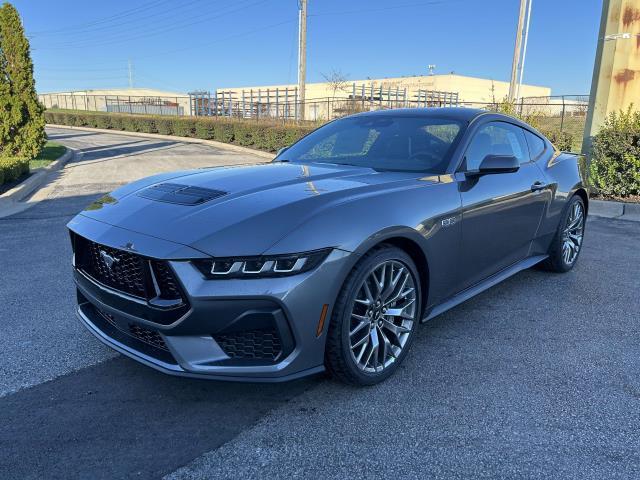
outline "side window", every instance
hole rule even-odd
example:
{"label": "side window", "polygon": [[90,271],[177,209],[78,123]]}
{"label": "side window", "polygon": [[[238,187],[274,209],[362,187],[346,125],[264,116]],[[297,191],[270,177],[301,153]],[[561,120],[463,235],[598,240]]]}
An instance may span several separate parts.
{"label": "side window", "polygon": [[516,157],[521,165],[522,164],[530,161],[529,153],[522,129],[518,127],[505,122],[492,122],[483,126],[475,135],[466,151],[465,157],[467,170],[477,170],[485,157],[490,154],[497,155],[512,155]]}
{"label": "side window", "polygon": [[538,159],[544,152],[546,148],[546,143],[541,138],[534,134],[526,130],[525,131],[525,137],[529,148],[531,159],[534,160]]}

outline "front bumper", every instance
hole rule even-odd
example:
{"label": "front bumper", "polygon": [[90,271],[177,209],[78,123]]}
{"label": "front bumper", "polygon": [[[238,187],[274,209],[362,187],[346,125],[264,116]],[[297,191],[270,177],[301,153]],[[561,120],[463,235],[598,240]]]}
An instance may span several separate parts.
{"label": "front bumper", "polygon": [[[309,272],[288,277],[273,278],[208,280],[187,259],[173,258],[167,262],[178,281],[188,303],[188,310],[176,318],[156,320],[156,313],[166,315],[134,298],[101,284],[78,269],[73,270],[78,293],[78,315],[84,325],[102,342],[133,359],[168,374],[192,377],[241,381],[286,381],[323,371],[325,339],[332,306],[342,282],[351,266],[351,253],[335,249],[320,266]],[[88,219],[73,225],[72,231],[99,244],[121,249],[123,232],[119,230],[112,236],[113,227]],[[131,233],[135,238],[136,252],[144,256],[148,244],[156,240]],[[324,304],[329,306],[322,331],[316,335]],[[159,241],[160,245],[150,246],[149,251],[158,253],[166,242]]]}

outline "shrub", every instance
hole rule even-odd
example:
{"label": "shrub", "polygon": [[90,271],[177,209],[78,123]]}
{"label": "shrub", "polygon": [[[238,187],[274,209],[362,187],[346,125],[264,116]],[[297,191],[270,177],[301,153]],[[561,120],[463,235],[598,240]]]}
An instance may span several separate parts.
{"label": "shrub", "polygon": [[23,175],[29,172],[29,158],[13,157],[0,157],[0,185],[11,182],[18,179]]}
{"label": "shrub", "polygon": [[571,151],[573,147],[574,137],[571,133],[557,129],[548,130],[542,129],[541,131],[553,144],[556,148],[562,151]]}
{"label": "shrub", "polygon": [[250,120],[203,117],[180,117],[124,114],[119,113],[46,111],[45,116],[47,122],[63,125],[83,126],[148,133],[183,136],[236,144],[270,152],[275,152],[281,148],[291,144],[312,130],[312,127],[289,125],[278,125]]}
{"label": "shrub", "polygon": [[123,116],[119,115],[110,115],[112,128],[115,130],[125,130],[124,125]]}
{"label": "shrub", "polygon": [[214,128],[215,123],[208,119],[200,119],[195,122],[195,127],[194,136],[199,139],[210,140],[214,138]]}
{"label": "shrub", "polygon": [[228,121],[219,121],[216,125],[214,132],[214,140],[225,143],[233,143],[235,137],[234,124]]}
{"label": "shrub", "polygon": [[614,197],[624,197],[634,195],[640,195],[640,111],[633,111],[631,105],[626,111],[613,112],[607,118],[599,132],[593,139],[590,169],[590,178],[592,186],[603,196]]}
{"label": "shrub", "polygon": [[141,118],[134,116],[129,115],[121,116],[122,120],[122,130],[134,132],[140,132],[142,127],[142,122]]}
{"label": "shrub", "polygon": [[141,125],[141,131],[145,133],[157,133],[156,119],[153,117],[149,117],[142,119],[144,120]]}
{"label": "shrub", "polygon": [[111,120],[111,116],[107,115],[94,115],[94,124],[96,128],[109,129],[113,128],[113,126]]}
{"label": "shrub", "polygon": [[245,125],[237,122],[234,126],[234,131],[233,135],[234,139],[234,143],[236,143],[239,145],[248,147],[254,145],[254,129],[252,125]]}
{"label": "shrub", "polygon": [[172,135],[174,131],[173,130],[173,124],[172,119],[168,118],[158,118],[155,123],[156,123],[156,129],[159,134],[168,135]]}
{"label": "shrub", "polygon": [[190,118],[174,118],[173,121],[173,134],[177,136],[191,137],[194,135],[195,127],[195,120]]}

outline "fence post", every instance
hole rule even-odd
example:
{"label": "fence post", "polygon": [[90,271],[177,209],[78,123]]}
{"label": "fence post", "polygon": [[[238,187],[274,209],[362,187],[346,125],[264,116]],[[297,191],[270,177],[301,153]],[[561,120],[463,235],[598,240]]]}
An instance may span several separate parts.
{"label": "fence post", "polygon": [[560,132],[563,132],[564,123],[565,113],[565,97],[563,94],[562,99],[562,110],[561,119]]}
{"label": "fence post", "polygon": [[361,97],[362,103],[362,110],[364,110],[365,100],[365,86],[363,82],[362,87]]}
{"label": "fence post", "polygon": [[267,115],[265,116],[269,117],[271,116],[270,105],[270,91],[268,87],[266,90],[266,94],[267,98],[266,101],[267,107],[266,109]]}
{"label": "fence post", "polygon": [[371,110],[373,106],[374,96],[374,86],[372,81],[370,88],[370,95],[369,110]]}
{"label": "fence post", "polygon": [[279,90],[280,89],[276,88],[276,91],[275,96],[276,94],[275,101],[275,115],[276,119],[279,118]]}
{"label": "fence post", "polygon": [[289,89],[287,86],[285,89],[285,105],[283,111],[283,120],[284,120],[288,117],[289,111]]}
{"label": "fence post", "polygon": [[256,119],[259,120],[260,111],[261,99],[261,90],[259,87],[258,92],[258,99],[256,113]]}
{"label": "fence post", "polygon": [[295,113],[295,117],[296,121],[300,121],[299,116],[298,93],[298,89],[299,88],[295,87],[294,97]]}

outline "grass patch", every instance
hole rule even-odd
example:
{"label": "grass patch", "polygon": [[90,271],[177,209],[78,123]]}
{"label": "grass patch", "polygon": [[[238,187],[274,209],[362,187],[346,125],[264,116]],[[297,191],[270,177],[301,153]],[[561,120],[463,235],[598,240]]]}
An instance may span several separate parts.
{"label": "grass patch", "polygon": [[52,162],[56,160],[65,153],[66,149],[63,145],[52,141],[47,141],[45,146],[40,153],[36,158],[30,161],[29,165],[31,170],[43,167],[48,165]]}

